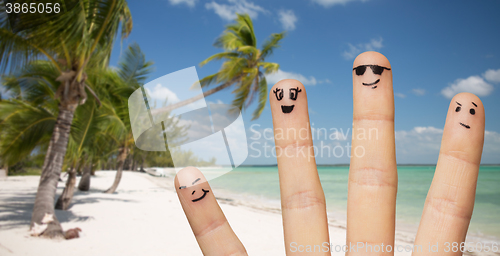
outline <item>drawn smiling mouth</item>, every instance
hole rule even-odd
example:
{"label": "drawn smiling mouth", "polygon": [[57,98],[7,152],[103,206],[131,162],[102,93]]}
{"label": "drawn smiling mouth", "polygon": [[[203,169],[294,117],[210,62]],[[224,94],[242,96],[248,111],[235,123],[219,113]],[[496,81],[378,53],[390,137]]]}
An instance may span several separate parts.
{"label": "drawn smiling mouth", "polygon": [[465,128],[470,129],[470,126],[463,123],[461,123],[459,124],[465,127]]}
{"label": "drawn smiling mouth", "polygon": [[[376,84],[380,82],[380,79],[377,79],[375,82],[371,83],[361,83],[365,86],[373,86],[372,88],[373,89],[377,88]],[[376,85],[374,86],[372,85]]]}
{"label": "drawn smiling mouth", "polygon": [[283,113],[288,113],[292,112],[292,111],[294,107],[294,105],[288,106],[286,106],[282,105],[281,108]]}
{"label": "drawn smiling mouth", "polygon": [[206,190],[202,189],[203,193],[204,194],[200,197],[196,199],[193,199],[192,202],[196,202],[204,198],[209,191],[210,190]]}

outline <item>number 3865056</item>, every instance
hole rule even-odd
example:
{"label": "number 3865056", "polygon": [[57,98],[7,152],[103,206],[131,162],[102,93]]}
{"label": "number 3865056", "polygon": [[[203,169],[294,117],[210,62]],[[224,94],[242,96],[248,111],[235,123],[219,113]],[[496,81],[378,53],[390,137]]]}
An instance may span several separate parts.
{"label": "number 3865056", "polygon": [[6,3],[5,5],[7,14],[8,13],[59,13],[60,11],[60,3],[10,3]]}

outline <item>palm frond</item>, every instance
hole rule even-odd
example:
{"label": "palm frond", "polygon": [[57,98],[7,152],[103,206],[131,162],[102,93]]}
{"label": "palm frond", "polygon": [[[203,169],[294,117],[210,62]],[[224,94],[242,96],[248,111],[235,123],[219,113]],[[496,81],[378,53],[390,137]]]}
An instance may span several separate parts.
{"label": "palm frond", "polygon": [[259,62],[258,66],[262,67],[264,69],[264,73],[266,74],[270,74],[274,73],[278,71],[280,66],[278,63],[264,62]]}
{"label": "palm frond", "polygon": [[[51,62],[43,60],[31,62],[18,72],[8,76],[3,77],[5,87],[8,92],[12,92],[12,95],[16,98],[21,98],[35,105],[46,105],[47,102],[52,102],[55,98],[55,93],[59,84],[55,79],[59,76],[59,72]],[[51,107],[56,107],[54,110],[58,107],[52,104]]]}
{"label": "palm frond", "polygon": [[232,31],[238,34],[242,41],[247,45],[256,47],[257,45],[257,41],[255,35],[253,24],[252,20],[248,14],[238,14],[237,12],[237,18],[235,19],[236,23],[227,26],[227,30]]}
{"label": "palm frond", "polygon": [[261,59],[262,61],[267,57],[272,54],[275,49],[279,47],[280,47],[280,41],[285,37],[286,33],[287,32],[283,32],[279,33],[273,33],[270,37],[270,38],[266,40],[262,46],[261,55]]}
{"label": "palm frond", "polygon": [[242,79],[240,83],[237,84],[238,87],[232,92],[236,94],[236,96],[232,103],[233,105],[234,106],[240,109],[244,109],[246,104],[245,104],[250,97],[251,96],[252,86],[258,74],[258,70],[254,68],[254,72],[250,73]]}
{"label": "palm frond", "polygon": [[231,51],[236,49],[242,46],[250,46],[257,47],[257,41],[255,35],[252,21],[248,14],[237,14],[237,18],[236,18],[234,23],[227,25],[225,30],[221,36],[215,40],[214,46],[225,49]]}
{"label": "palm frond", "polygon": [[239,88],[232,92],[235,93],[236,93],[235,99],[232,101],[232,105],[236,107],[241,110],[243,110],[247,99],[249,96],[250,89],[250,85],[246,84],[244,84]]}
{"label": "palm frond", "polygon": [[119,63],[119,67],[118,72],[124,83],[140,84],[144,83],[148,75],[153,71],[151,66],[153,65],[153,61],[146,61],[145,54],[141,50],[138,44],[134,43],[128,47],[124,54]]}
{"label": "palm frond", "polygon": [[221,69],[218,73],[219,73],[218,78],[218,82],[222,82],[223,83],[232,80],[232,78],[236,77],[242,73],[243,69],[243,68],[247,66],[248,60],[244,58],[233,58],[223,63]]}
{"label": "palm frond", "polygon": [[259,51],[256,47],[252,46],[241,46],[239,47],[235,50],[244,54],[252,54],[258,57]]}
{"label": "palm frond", "polygon": [[0,28],[0,72],[5,72],[9,66],[11,72],[26,64],[31,60],[40,59],[44,55],[41,50],[38,46],[34,44],[34,40],[26,39],[4,28]]}
{"label": "palm frond", "polygon": [[201,67],[205,65],[209,62],[213,60],[219,60],[223,58],[230,59],[234,57],[238,57],[238,53],[232,52],[221,52],[223,53],[218,53],[211,56],[206,59],[199,64],[200,66]]}
{"label": "palm frond", "polygon": [[[218,77],[219,73],[217,71],[217,73],[210,75],[209,75],[205,77],[199,81],[201,87],[207,87],[212,84],[217,82],[218,81]],[[193,84],[191,88],[193,89],[196,84],[197,83]]]}
{"label": "palm frond", "polygon": [[62,12],[58,15],[49,17],[42,15],[22,16],[27,18],[16,29],[10,26],[7,18],[0,16],[0,63],[0,70],[5,70],[7,66],[14,70],[27,63],[31,60],[39,59],[43,56],[47,58],[61,71],[56,60],[61,56],[65,56],[68,63],[68,55],[72,61],[66,65],[73,66],[77,65],[80,73],[98,48],[104,55],[109,56],[119,27],[121,26],[121,38],[128,36],[132,28],[132,21],[130,11],[125,0],[80,0],[75,5],[75,0],[64,0],[62,4]]}
{"label": "palm frond", "polygon": [[218,38],[217,38],[214,44],[215,47],[222,48],[226,50],[231,51],[245,45],[244,43],[238,35],[234,33],[228,32],[230,31],[226,31]]}
{"label": "palm frond", "polygon": [[259,90],[259,96],[258,105],[253,114],[252,120],[259,118],[263,111],[266,105],[268,97],[268,89],[267,82],[265,76],[261,76],[260,79],[258,88]]}
{"label": "palm frond", "polygon": [[18,100],[7,100],[0,102],[0,116],[4,116],[10,114],[0,125],[0,151],[0,155],[3,162],[12,165],[18,162],[30,154],[32,150],[42,143],[48,143],[51,134],[57,118],[51,113],[42,108],[36,108]]}

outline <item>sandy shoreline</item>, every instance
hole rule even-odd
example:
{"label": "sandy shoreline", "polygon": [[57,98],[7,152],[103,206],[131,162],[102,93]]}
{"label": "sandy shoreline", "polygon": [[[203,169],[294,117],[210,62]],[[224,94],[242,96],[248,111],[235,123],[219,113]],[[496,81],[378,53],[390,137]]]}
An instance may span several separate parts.
{"label": "sandy shoreline", "polygon": [[[125,172],[116,194],[109,195],[101,193],[113,183],[115,171],[100,171],[92,178],[91,191],[87,192],[76,191],[71,208],[67,211],[55,211],[65,230],[77,227],[82,229],[81,238],[67,241],[55,241],[30,237],[28,231],[32,208],[39,178],[34,176],[12,177],[0,181],[0,255],[153,255],[202,255],[169,179],[152,177],[145,173]],[[285,255],[281,215],[278,210],[253,205],[245,205],[231,198],[223,192],[214,191],[230,224],[248,251],[249,255]],[[345,245],[345,229],[342,224],[342,219],[330,224],[330,240],[333,245]],[[411,244],[415,235],[398,231],[396,245],[406,246]],[[65,182],[59,182],[58,195],[62,192]],[[411,255],[411,252],[396,252],[396,255]],[[344,255],[340,252],[335,252],[331,255]]]}

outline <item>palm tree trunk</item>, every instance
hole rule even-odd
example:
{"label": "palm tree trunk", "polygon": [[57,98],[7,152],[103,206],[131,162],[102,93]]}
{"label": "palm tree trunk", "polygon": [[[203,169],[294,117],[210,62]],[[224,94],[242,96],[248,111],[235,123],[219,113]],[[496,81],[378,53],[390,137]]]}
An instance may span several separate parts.
{"label": "palm tree trunk", "polygon": [[68,177],[65,188],[64,188],[63,192],[57,201],[56,206],[55,204],[55,209],[62,210],[66,210],[68,209],[72,199],[76,182],[76,169],[73,167],[68,173]]}
{"label": "palm tree trunk", "polygon": [[242,76],[240,75],[225,83],[221,85],[207,91],[203,93],[201,93],[189,99],[184,100],[179,102],[162,108],[151,110],[151,114],[154,115],[159,113],[163,113],[172,111],[173,110],[187,105],[197,101],[224,89],[229,87],[239,80]]}
{"label": "palm tree trunk", "polygon": [[130,155],[129,154],[125,160],[124,165],[124,170],[126,171],[130,171],[131,167]]}
{"label": "palm tree trunk", "polygon": [[129,149],[124,146],[120,149],[118,157],[118,163],[117,170],[114,182],[112,186],[107,190],[103,193],[106,193],[111,194],[115,192],[120,182],[122,175],[125,159],[127,158]]}
{"label": "palm tree trunk", "polygon": [[83,173],[79,183],[78,188],[81,191],[89,191],[90,187],[91,175],[91,170],[93,165],[92,162],[90,166],[85,166],[83,169]]}
{"label": "palm tree trunk", "polygon": [[6,179],[8,176],[8,165],[6,165],[2,168],[1,166],[0,169],[0,179]]}
{"label": "palm tree trunk", "polygon": [[90,171],[90,175],[93,176],[95,175],[96,168],[101,165],[100,159],[97,163],[92,165]]}
{"label": "palm tree trunk", "polygon": [[136,170],[137,166],[137,162],[133,159],[132,160],[132,171],[134,172],[138,170]]}
{"label": "palm tree trunk", "polygon": [[64,236],[61,226],[54,213],[54,200],[63,162],[67,147],[71,125],[76,107],[78,105],[64,105],[60,104],[58,117],[54,129],[47,151],[37,192],[34,205],[30,227],[32,229],[35,223],[40,225],[45,215],[49,214],[53,216],[53,221],[49,223],[47,228],[43,234],[43,236],[52,238]]}

